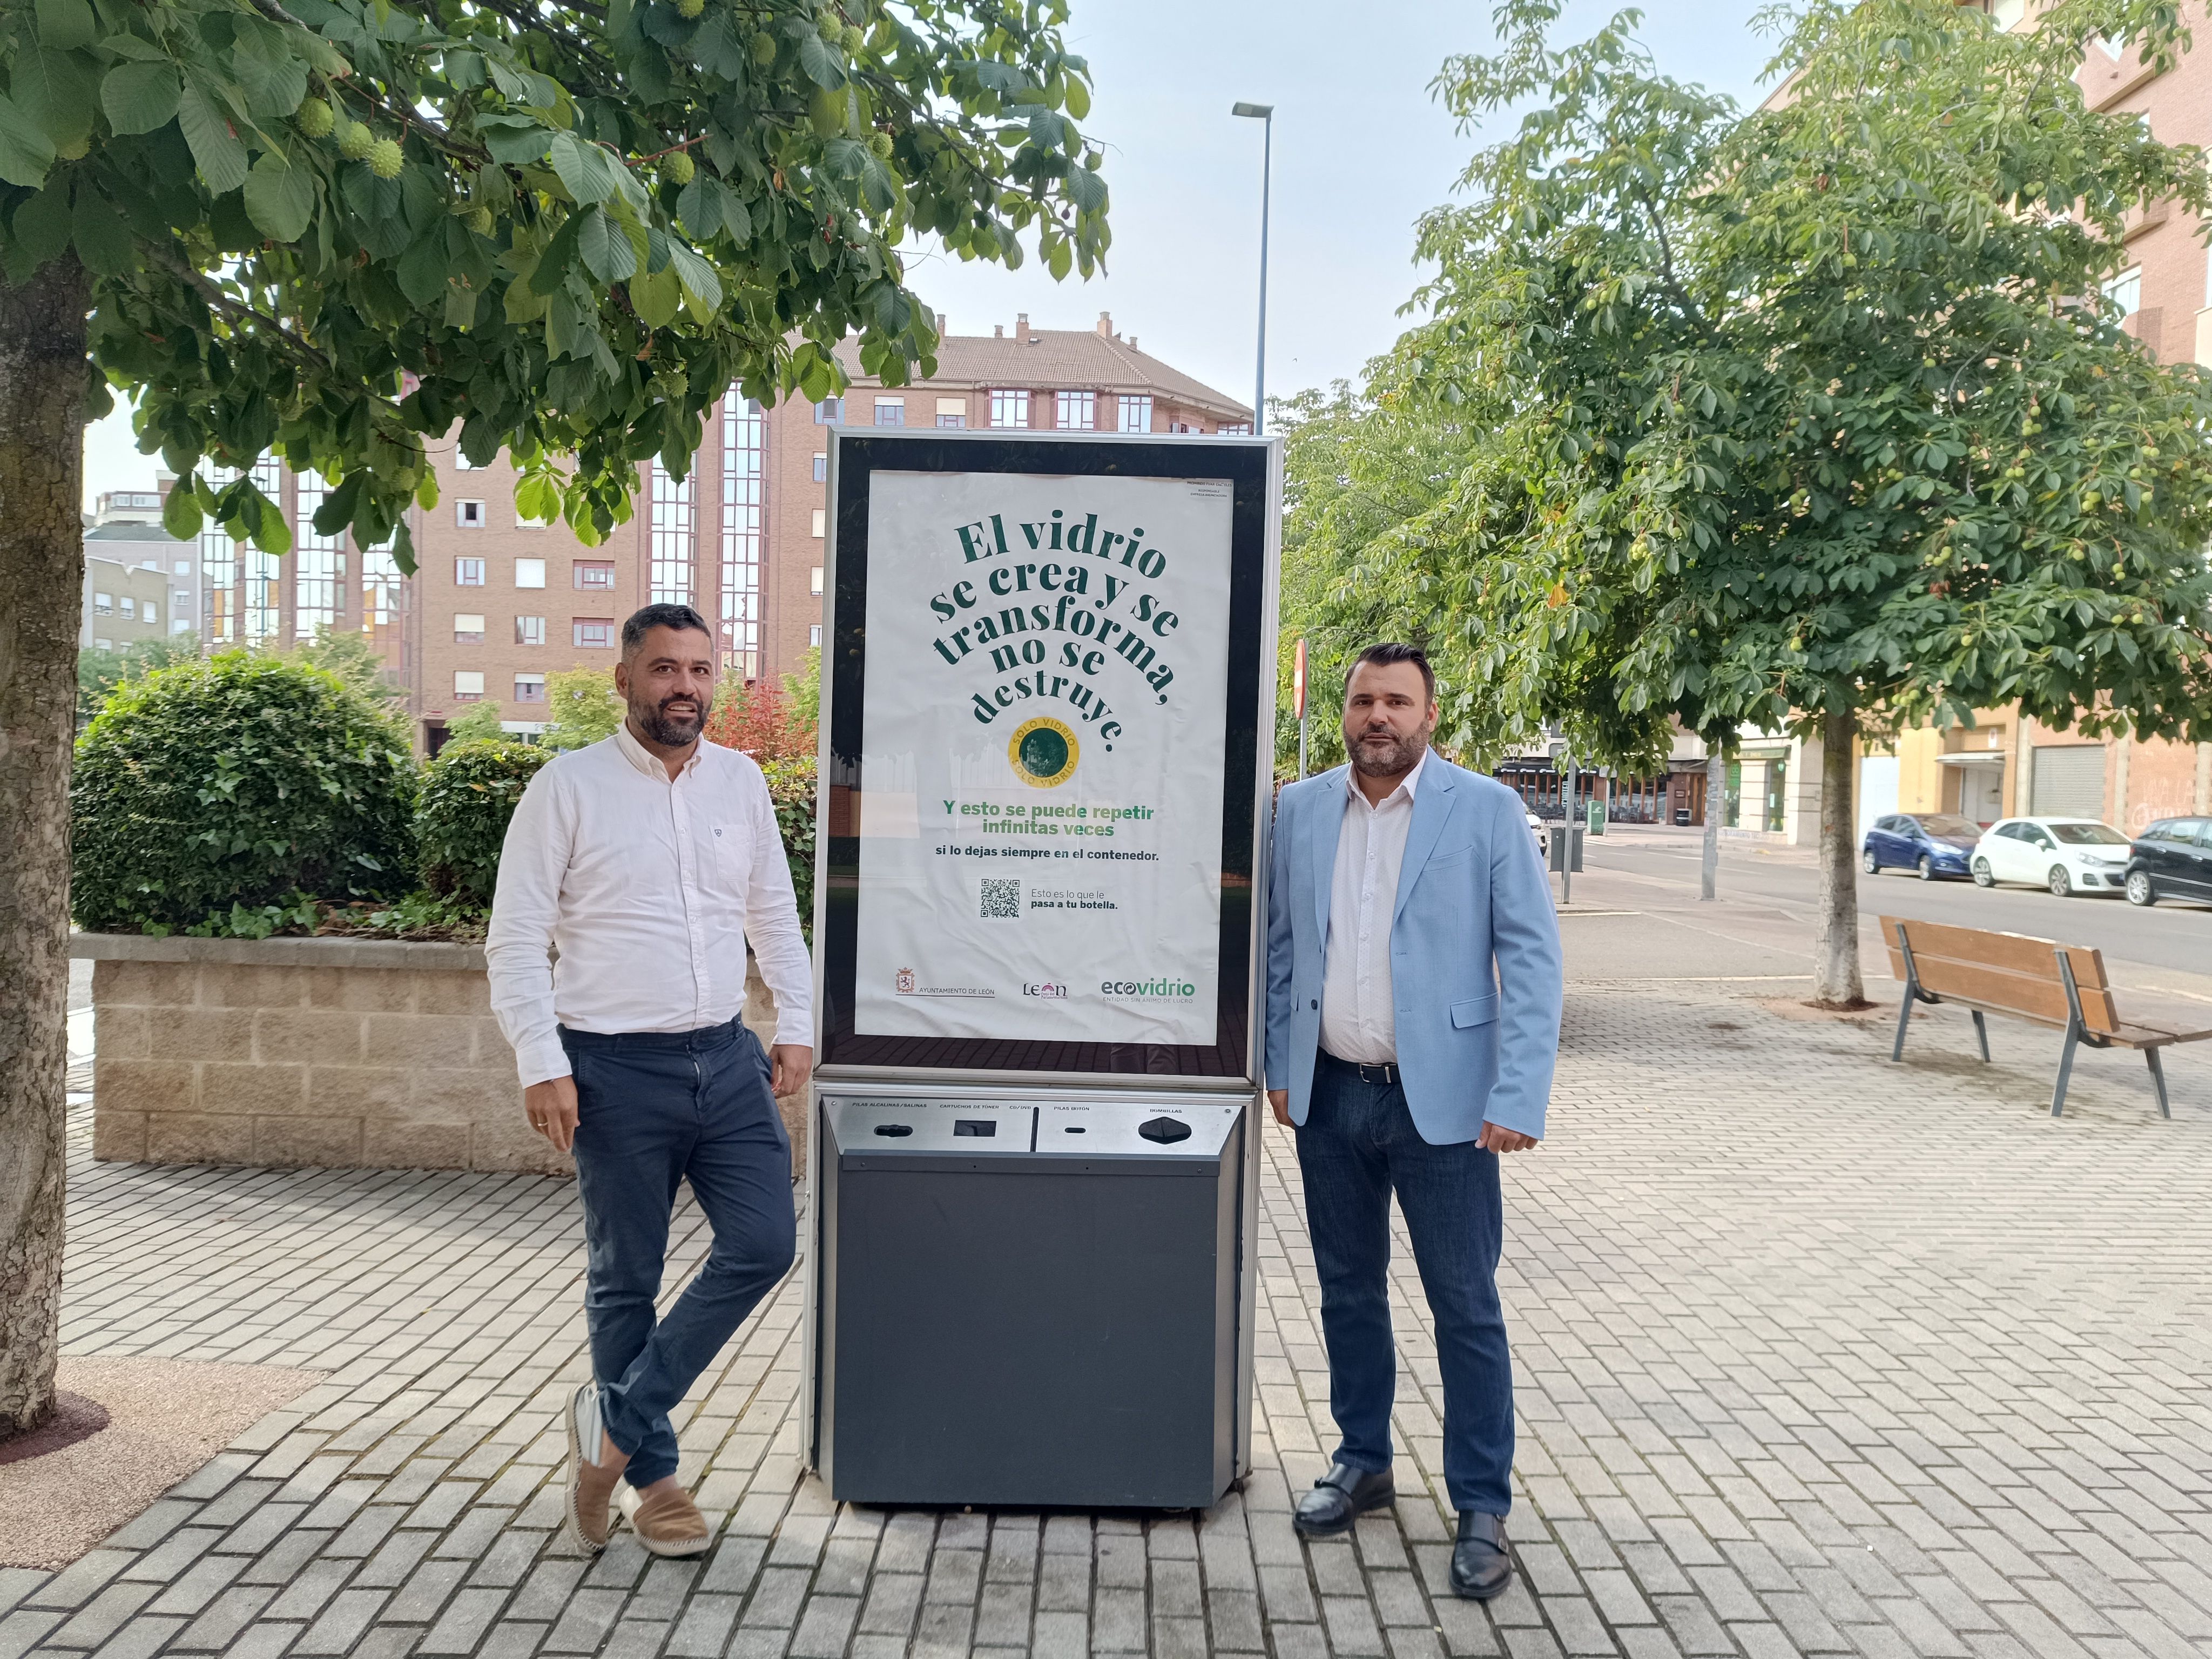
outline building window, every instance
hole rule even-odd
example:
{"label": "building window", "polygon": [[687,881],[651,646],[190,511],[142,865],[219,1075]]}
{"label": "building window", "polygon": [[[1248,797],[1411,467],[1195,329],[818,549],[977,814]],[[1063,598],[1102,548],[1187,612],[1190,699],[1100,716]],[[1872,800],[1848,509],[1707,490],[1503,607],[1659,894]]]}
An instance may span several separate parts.
{"label": "building window", "polygon": [[546,585],[547,562],[541,558],[519,558],[514,561],[514,586],[519,589],[544,589]]}
{"label": "building window", "polygon": [[458,613],[453,617],[454,641],[456,644],[483,644],[486,629],[484,615],[471,613]]}
{"label": "building window", "polygon": [[403,580],[389,540],[381,547],[365,550],[362,556],[363,576],[363,629],[391,624],[397,619],[401,605]]}
{"label": "building window", "polygon": [[482,700],[484,694],[484,673],[480,671],[455,671],[453,677],[453,694],[457,702],[474,702]]}
{"label": "building window", "polygon": [[815,419],[817,423],[829,423],[839,421],[842,416],[842,398],[830,398],[815,404]]}
{"label": "building window", "polygon": [[[278,556],[250,545],[241,550],[244,568],[244,642],[250,646],[276,644],[281,625],[283,566]],[[249,474],[256,489],[273,505],[281,508],[283,467],[273,456],[264,454]]]}
{"label": "building window", "polygon": [[546,679],[543,674],[519,674],[514,678],[514,700],[519,703],[544,703],[546,700]]}
{"label": "building window", "polygon": [[514,642],[517,646],[532,647],[542,647],[546,641],[545,617],[519,616],[514,618]]}
{"label": "building window", "polygon": [[137,620],[137,602],[135,597],[127,594],[121,597],[119,605],[121,616],[126,619]]}
{"label": "building window", "polygon": [[994,390],[990,393],[991,404],[990,425],[995,428],[1027,428],[1030,424],[1030,392],[1025,390]]}
{"label": "building window", "polygon": [[611,619],[577,617],[573,622],[574,646],[580,648],[610,649],[613,647],[615,624]]}
{"label": "building window", "polygon": [[[731,387],[724,401],[722,420],[722,478],[720,629],[723,670],[749,681],[760,677],[760,598],[763,538],[765,428],[761,406]],[[817,479],[825,476],[826,454],[814,456]]]}
{"label": "building window", "polygon": [[578,560],[574,562],[573,583],[575,588],[580,590],[611,591],[615,587],[615,566],[612,561]]}
{"label": "building window", "polygon": [[95,648],[102,651],[112,650],[113,647],[112,640],[105,637],[95,637],[94,643]]}
{"label": "building window", "polygon": [[1135,395],[1125,394],[1119,397],[1118,429],[1123,432],[1152,432],[1154,399],[1149,395]]}
{"label": "building window", "polygon": [[457,558],[455,562],[455,581],[457,586],[485,586],[485,561],[480,558]]}
{"label": "building window", "polygon": [[318,628],[334,628],[338,621],[346,576],[343,531],[327,536],[317,533],[313,521],[329,495],[328,486],[319,474],[295,474],[295,636],[303,640],[313,637]]}
{"label": "building window", "polygon": [[144,602],[142,613],[142,619],[147,625],[159,625],[159,609],[158,603],[150,599]]}
{"label": "building window", "polygon": [[811,592],[817,597],[822,595],[824,590],[824,569],[821,565],[811,568]]}
{"label": "building window", "polygon": [[811,514],[811,536],[817,538],[823,538],[826,533],[826,510],[823,508],[814,508]]}
{"label": "building window", "polygon": [[1196,434],[1201,429],[1191,422],[1170,420],[1166,428],[1169,433],[1181,434]]}
{"label": "building window", "polygon": [[963,398],[939,397],[936,402],[936,425],[939,428],[962,428],[967,426],[967,400]]}
{"label": "building window", "polygon": [[1056,424],[1060,429],[1091,430],[1096,428],[1096,393],[1090,391],[1063,391],[1056,393]]}
{"label": "building window", "polygon": [[689,605],[693,602],[695,561],[691,485],[690,477],[677,480],[659,459],[651,463],[651,603]]}
{"label": "building window", "polygon": [[817,483],[826,483],[827,469],[827,453],[817,453],[812,456],[812,480]]}
{"label": "building window", "polygon": [[94,611],[96,615],[106,616],[113,614],[114,604],[112,596],[107,592],[94,592]]}
{"label": "building window", "polygon": [[2141,308],[2142,269],[2139,264],[2108,280],[2103,287],[2106,297],[2117,306],[2122,320],[2136,313]]}
{"label": "building window", "polygon": [[483,500],[464,500],[456,501],[456,524],[459,528],[482,528],[486,525],[485,503]]}
{"label": "building window", "polygon": [[818,648],[822,643],[823,629],[822,624],[811,624],[810,628],[810,647]]}
{"label": "building window", "polygon": [[190,561],[179,560],[173,562],[173,575],[184,576],[191,574],[191,567]]}
{"label": "building window", "polygon": [[1216,435],[1252,435],[1252,423],[1246,422],[1224,422],[1218,427]]}
{"label": "building window", "polygon": [[886,398],[879,397],[875,399],[873,406],[874,423],[879,427],[902,427],[906,424],[904,398],[901,397]]}

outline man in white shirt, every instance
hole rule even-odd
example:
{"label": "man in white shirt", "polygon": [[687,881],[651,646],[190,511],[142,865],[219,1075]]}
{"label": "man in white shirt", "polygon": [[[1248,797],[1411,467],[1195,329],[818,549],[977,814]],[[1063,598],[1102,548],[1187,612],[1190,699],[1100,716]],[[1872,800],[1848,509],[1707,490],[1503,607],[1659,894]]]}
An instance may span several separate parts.
{"label": "man in white shirt", "polygon": [[[772,804],[760,769],[749,757],[700,740],[718,676],[715,643],[705,621],[688,605],[650,605],[627,620],[615,684],[628,704],[625,722],[612,738],[557,757],[538,773],[518,805],[505,841],[486,951],[494,1010],[516,1054],[531,1125],[574,1157],[588,1245],[586,1307],[595,1378],[570,1400],[568,1525],[588,1551],[605,1547],[615,1499],[647,1549],[662,1555],[696,1555],[711,1541],[705,1521],[677,1477],[678,1448],[669,1414],[740,1324],[791,1267],[796,1245],[789,1144],[773,1097],[800,1089],[811,1070],[811,971]],[[663,1319],[654,1316],[673,1204],[684,1180],[709,1221],[714,1240],[707,1262]],[[772,1054],[741,1023],[749,938],[778,1010]]]}
{"label": "man in white shirt", "polygon": [[1293,1526],[1309,1538],[1349,1531],[1359,1514],[1395,1502],[1389,1423],[1396,1371],[1389,1298],[1391,1198],[1397,1197],[1434,1321],[1443,1401],[1443,1475],[1459,1521],[1449,1577],[1457,1595],[1488,1600],[1510,1582],[1505,1528],[1513,1449],[1510,1350],[1494,1275],[1503,1242],[1498,1155],[1532,1148],[1542,1136],[1561,1012],[1562,966],[1553,906],[1516,794],[1430,751],[1437,714],[1431,669],[1418,647],[1385,643],[1364,651],[1348,672],[1343,726],[1349,765],[1284,788],[1278,805],[1270,872],[1267,1083],[1277,1121],[1295,1126],[1340,1443],[1328,1469],[1297,1505]]}

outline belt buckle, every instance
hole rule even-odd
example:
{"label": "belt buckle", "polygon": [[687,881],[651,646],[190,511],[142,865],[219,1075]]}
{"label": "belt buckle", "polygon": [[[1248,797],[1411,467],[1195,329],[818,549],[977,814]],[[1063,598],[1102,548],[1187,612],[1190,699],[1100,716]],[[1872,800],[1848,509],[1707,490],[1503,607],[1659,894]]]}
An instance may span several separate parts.
{"label": "belt buckle", "polygon": [[1394,1081],[1392,1066],[1387,1063],[1358,1063],[1358,1073],[1362,1081],[1372,1085],[1388,1085]]}

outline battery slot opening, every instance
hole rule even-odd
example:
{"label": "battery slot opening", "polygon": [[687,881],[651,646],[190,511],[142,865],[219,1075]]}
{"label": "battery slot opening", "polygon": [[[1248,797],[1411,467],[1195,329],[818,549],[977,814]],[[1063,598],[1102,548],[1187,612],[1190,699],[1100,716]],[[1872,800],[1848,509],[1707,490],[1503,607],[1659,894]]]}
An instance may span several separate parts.
{"label": "battery slot opening", "polygon": [[992,1119],[962,1119],[955,1121],[954,1130],[956,1137],[995,1138],[997,1132],[997,1121]]}

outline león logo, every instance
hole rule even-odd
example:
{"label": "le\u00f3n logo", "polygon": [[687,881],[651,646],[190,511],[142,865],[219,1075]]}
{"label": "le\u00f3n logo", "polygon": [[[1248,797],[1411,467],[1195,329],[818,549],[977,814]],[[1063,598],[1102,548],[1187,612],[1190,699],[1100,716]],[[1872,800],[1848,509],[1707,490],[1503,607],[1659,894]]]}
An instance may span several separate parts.
{"label": "le\u00f3n logo", "polygon": [[895,982],[896,994],[903,995],[912,994],[915,989],[916,981],[915,970],[908,967],[903,967],[896,971]]}
{"label": "le\u00f3n logo", "polygon": [[1073,775],[1080,754],[1075,733],[1060,720],[1041,716],[1021,725],[1012,734],[1008,749],[1009,761],[1020,781],[1044,789],[1056,787]]}

